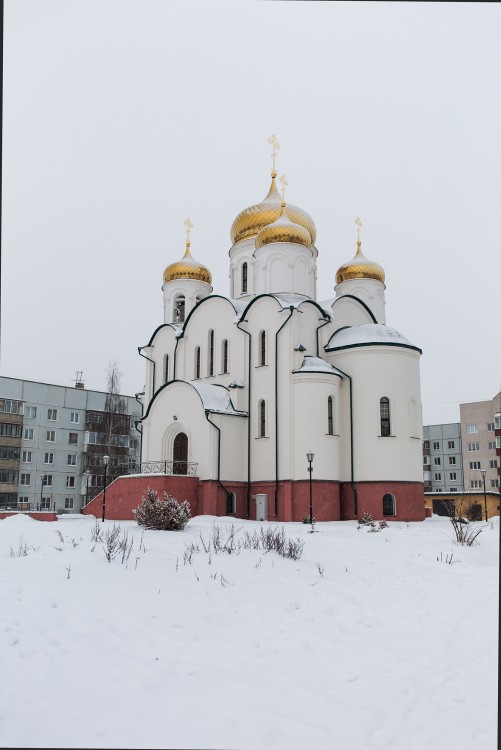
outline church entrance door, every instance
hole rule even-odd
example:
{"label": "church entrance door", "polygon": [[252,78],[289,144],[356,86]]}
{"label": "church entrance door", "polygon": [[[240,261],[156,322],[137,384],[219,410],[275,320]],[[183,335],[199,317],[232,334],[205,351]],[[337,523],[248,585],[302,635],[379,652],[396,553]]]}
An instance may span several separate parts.
{"label": "church entrance door", "polygon": [[173,455],[173,473],[176,475],[183,475],[187,474],[188,450],[188,439],[186,433],[180,433],[174,438]]}

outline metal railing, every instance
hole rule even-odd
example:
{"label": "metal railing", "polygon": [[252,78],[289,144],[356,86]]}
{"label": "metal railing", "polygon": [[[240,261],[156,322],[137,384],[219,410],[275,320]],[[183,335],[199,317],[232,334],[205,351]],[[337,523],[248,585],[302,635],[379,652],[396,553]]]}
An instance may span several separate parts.
{"label": "metal railing", "polygon": [[169,460],[164,460],[162,461],[157,461],[143,462],[139,464],[136,471],[131,470],[129,473],[138,473],[142,474],[157,473],[169,475],[180,475],[197,476],[198,462],[192,462]]}

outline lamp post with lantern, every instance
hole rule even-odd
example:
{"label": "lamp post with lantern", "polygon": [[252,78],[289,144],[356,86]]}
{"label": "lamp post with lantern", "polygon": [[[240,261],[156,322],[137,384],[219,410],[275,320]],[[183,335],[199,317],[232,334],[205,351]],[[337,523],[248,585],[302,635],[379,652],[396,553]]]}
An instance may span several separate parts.
{"label": "lamp post with lantern", "polygon": [[105,514],[106,492],[107,469],[110,457],[107,455],[103,456],[104,470],[104,484],[103,491],[102,514],[102,523],[105,519]]}
{"label": "lamp post with lantern", "polygon": [[311,529],[309,533],[313,533],[314,531],[313,507],[312,502],[312,465],[314,457],[314,453],[310,451],[306,455],[309,465],[308,469],[309,473],[309,492],[310,514],[310,519]]}
{"label": "lamp post with lantern", "polygon": [[486,490],[485,481],[486,473],[486,469],[481,469],[480,472],[482,476],[483,486],[484,501],[484,505],[485,521],[488,522],[487,504],[486,499]]}

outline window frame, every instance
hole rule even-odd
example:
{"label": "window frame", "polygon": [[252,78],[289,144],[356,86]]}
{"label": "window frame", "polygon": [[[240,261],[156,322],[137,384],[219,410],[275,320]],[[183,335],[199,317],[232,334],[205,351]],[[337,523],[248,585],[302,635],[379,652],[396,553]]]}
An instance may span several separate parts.
{"label": "window frame", "polygon": [[382,396],[379,401],[380,427],[380,437],[391,437],[391,424],[390,401],[389,397],[385,396]]}
{"label": "window frame", "polygon": [[[383,514],[384,517],[394,517],[397,515],[396,506],[396,498],[394,494],[390,493],[385,493],[382,498]],[[387,512],[389,507],[391,512]],[[391,503],[391,506],[388,504]]]}

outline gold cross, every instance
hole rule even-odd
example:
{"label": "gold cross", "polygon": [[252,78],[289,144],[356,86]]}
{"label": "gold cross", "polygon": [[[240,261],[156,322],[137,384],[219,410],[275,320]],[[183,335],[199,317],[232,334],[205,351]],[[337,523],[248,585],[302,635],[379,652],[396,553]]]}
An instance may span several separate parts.
{"label": "gold cross", "polygon": [[360,243],[360,230],[361,232],[362,223],[359,217],[358,216],[355,220],[355,224],[357,225],[357,242]]}
{"label": "gold cross", "polygon": [[282,202],[285,203],[285,190],[288,185],[288,181],[286,180],[285,175],[282,175],[279,179],[282,185]]}
{"label": "gold cross", "polygon": [[190,220],[191,219],[187,218],[183,222],[186,227],[187,241],[188,243],[189,241],[190,231],[193,227],[194,226]]}
{"label": "gold cross", "polygon": [[277,155],[278,150],[280,149],[280,145],[275,134],[272,134],[268,139],[269,144],[272,145],[273,149],[271,156],[272,156],[272,170],[274,173],[275,169],[275,159]]}

